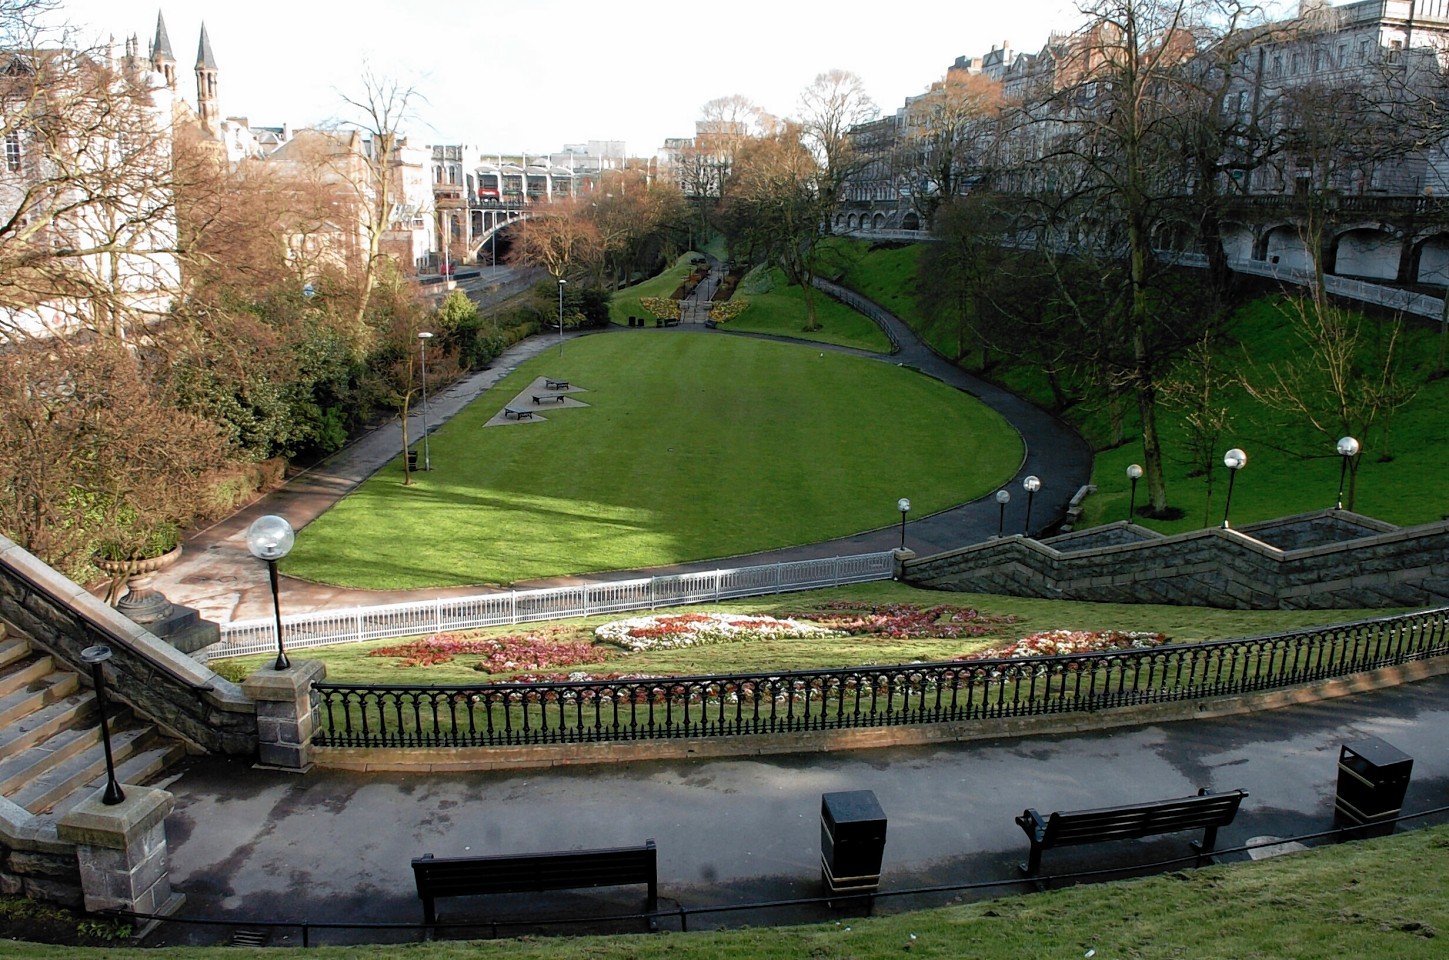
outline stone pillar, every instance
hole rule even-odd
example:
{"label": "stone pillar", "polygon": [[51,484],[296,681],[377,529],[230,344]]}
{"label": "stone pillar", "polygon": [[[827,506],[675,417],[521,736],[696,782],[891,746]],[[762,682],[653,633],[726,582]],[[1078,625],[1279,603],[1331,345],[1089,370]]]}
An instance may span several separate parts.
{"label": "stone pillar", "polygon": [[[123,802],[113,805],[103,804],[101,789],[64,815],[57,823],[58,838],[75,844],[80,871],[85,909],[94,912],[111,909],[156,915],[168,915],[180,908],[185,896],[171,890],[164,820],[175,804],[171,794],[163,790],[127,784]],[[146,934],[154,923],[144,925],[138,935]]]}
{"label": "stone pillar", "polygon": [[325,677],[325,665],[321,661],[299,660],[282,670],[266,667],[257,670],[242,683],[243,692],[256,703],[257,713],[259,762],[261,766],[299,772],[310,769],[310,741],[315,728],[316,697],[312,690],[312,683]]}
{"label": "stone pillar", "polygon": [[904,577],[904,568],[905,562],[916,558],[917,554],[908,548],[897,548],[891,552],[894,560],[893,579],[898,581],[902,581]]}

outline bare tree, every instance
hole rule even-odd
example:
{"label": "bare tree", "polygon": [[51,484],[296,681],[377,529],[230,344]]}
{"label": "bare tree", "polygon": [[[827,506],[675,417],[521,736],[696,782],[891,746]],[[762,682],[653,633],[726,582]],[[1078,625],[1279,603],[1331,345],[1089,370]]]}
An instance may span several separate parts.
{"label": "bare tree", "polygon": [[951,71],[924,94],[910,102],[906,110],[906,126],[900,147],[907,161],[901,165],[909,181],[912,204],[928,225],[933,224],[938,208],[962,193],[965,186],[984,172],[986,157],[994,137],[994,125],[1003,105],[1000,83],[983,75]]}
{"label": "bare tree", "polygon": [[814,158],[818,167],[815,188],[826,211],[833,210],[844,184],[867,158],[861,155],[848,135],[850,130],[875,118],[879,110],[866,92],[861,77],[848,71],[834,69],[818,75],[800,95],[798,137]]}

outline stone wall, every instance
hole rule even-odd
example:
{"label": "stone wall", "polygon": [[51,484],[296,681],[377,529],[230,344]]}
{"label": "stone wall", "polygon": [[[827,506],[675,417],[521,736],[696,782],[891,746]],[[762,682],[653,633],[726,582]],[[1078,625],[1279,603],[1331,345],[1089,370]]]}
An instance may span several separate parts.
{"label": "stone wall", "polygon": [[[1040,542],[1015,535],[903,564],[902,579],[916,586],[935,589],[1090,601],[1198,605],[1242,609],[1320,609],[1433,606],[1449,604],[1449,521],[1403,529],[1332,510],[1239,529],[1210,528],[1167,537],[1124,522]],[[1289,549],[1264,541],[1260,536],[1295,546]]]}
{"label": "stone wall", "polygon": [[6,798],[0,798],[0,895],[21,896],[71,907],[81,907],[83,899],[81,875],[74,844],[59,840],[53,825],[46,825]]}
{"label": "stone wall", "polygon": [[110,647],[114,656],[105,666],[110,693],[165,730],[207,752],[254,756],[257,750],[256,706],[236,684],[221,677],[120,614],[7,539],[0,537],[0,614],[61,662],[88,678],[92,670],[79,658],[82,649],[99,643]]}

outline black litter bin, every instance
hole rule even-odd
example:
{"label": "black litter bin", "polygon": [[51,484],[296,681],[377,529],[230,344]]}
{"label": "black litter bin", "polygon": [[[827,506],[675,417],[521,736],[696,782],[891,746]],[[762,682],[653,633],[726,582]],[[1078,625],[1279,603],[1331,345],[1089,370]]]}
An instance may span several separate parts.
{"label": "black litter bin", "polygon": [[885,815],[872,790],[827,793],[822,795],[821,830],[822,877],[831,892],[873,892],[878,888],[887,826]]}
{"label": "black litter bin", "polygon": [[407,469],[410,471],[416,471],[418,468],[418,453],[414,450],[409,450],[407,453]]}
{"label": "black litter bin", "polygon": [[1380,738],[1368,739],[1342,744],[1338,768],[1337,792],[1335,798],[1335,825],[1374,829],[1360,831],[1365,835],[1381,835],[1391,833],[1395,825],[1391,821],[1399,815],[1410,777],[1413,759]]}

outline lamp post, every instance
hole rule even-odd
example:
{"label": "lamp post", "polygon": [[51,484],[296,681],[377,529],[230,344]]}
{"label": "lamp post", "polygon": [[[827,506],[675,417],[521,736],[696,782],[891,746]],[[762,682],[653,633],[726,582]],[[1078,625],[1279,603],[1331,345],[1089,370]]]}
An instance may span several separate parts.
{"label": "lamp post", "polygon": [[1023,531],[1023,535],[1030,536],[1030,521],[1034,495],[1041,487],[1041,481],[1036,475],[1030,475],[1023,479],[1023,487],[1026,491],[1028,496],[1025,522]]}
{"label": "lamp post", "polygon": [[290,666],[284,647],[279,601],[277,561],[289,554],[294,542],[294,531],[286,519],[276,515],[266,515],[253,522],[247,530],[247,546],[252,555],[267,562],[273,601],[278,655],[273,668],[282,671]]}
{"label": "lamp post", "polygon": [[567,281],[563,278],[559,278],[558,283],[558,317],[560,354],[562,353],[563,347],[564,326],[563,313],[563,306],[564,286]]}
{"label": "lamp post", "polygon": [[1229,471],[1229,482],[1225,502],[1224,516],[1222,524],[1223,529],[1229,529],[1229,513],[1234,481],[1236,474],[1247,463],[1247,454],[1239,448],[1232,448],[1225,453],[1223,462]]}
{"label": "lamp post", "polygon": [[1004,488],[997,491],[995,495],[995,499],[999,506],[998,529],[998,538],[1004,536],[1004,515],[1007,504],[1010,502],[1011,497],[1010,492]]}
{"label": "lamp post", "polygon": [[911,506],[910,500],[906,498],[900,498],[897,503],[897,507],[901,514],[900,545],[901,550],[905,550],[905,534],[906,518]]}
{"label": "lamp post", "polygon": [[1129,510],[1127,519],[1130,522],[1135,514],[1135,492],[1138,480],[1143,476],[1144,471],[1141,465],[1133,463],[1126,468],[1126,475],[1130,482]]}
{"label": "lamp post", "polygon": [[99,711],[105,761],[107,772],[107,784],[101,799],[104,805],[117,805],[124,801],[125,795],[116,777],[105,701],[103,664],[111,658],[112,652],[107,645],[95,645],[83,649],[80,654],[81,660],[91,666],[96,702]]}
{"label": "lamp post", "polygon": [[1359,453],[1360,444],[1353,436],[1344,436],[1337,441],[1336,450],[1342,460],[1339,486],[1336,505],[1336,509],[1342,510],[1343,506],[1345,482],[1348,473],[1350,461]]}
{"label": "lamp post", "polygon": [[434,334],[426,330],[417,334],[420,344],[422,402],[423,436],[423,469],[428,472],[431,468],[430,459],[428,418],[426,347]]}

